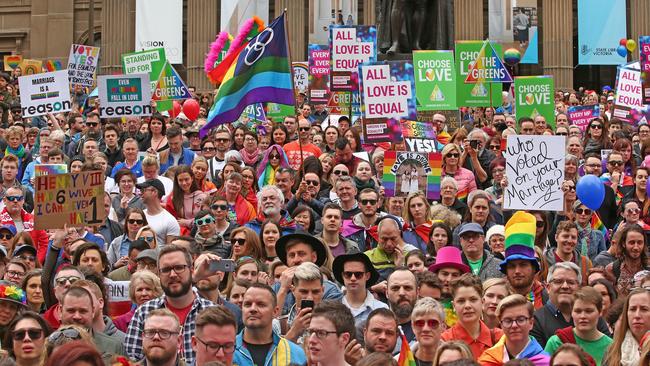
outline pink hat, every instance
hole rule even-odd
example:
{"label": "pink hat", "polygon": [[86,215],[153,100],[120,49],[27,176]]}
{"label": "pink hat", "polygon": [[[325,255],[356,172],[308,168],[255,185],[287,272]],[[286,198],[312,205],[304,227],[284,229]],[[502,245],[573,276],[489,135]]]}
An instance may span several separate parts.
{"label": "pink hat", "polygon": [[453,246],[446,246],[439,249],[436,258],[436,262],[429,267],[429,271],[435,273],[440,269],[448,267],[455,268],[459,270],[464,273],[468,273],[470,270],[469,266],[463,263],[460,249]]}

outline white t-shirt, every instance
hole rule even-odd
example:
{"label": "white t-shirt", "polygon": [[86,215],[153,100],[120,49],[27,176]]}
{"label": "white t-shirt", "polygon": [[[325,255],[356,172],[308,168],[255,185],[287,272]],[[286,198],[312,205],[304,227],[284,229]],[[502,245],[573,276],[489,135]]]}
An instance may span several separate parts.
{"label": "white t-shirt", "polygon": [[147,210],[144,210],[149,226],[151,227],[156,234],[157,239],[159,247],[163,247],[166,243],[166,236],[180,236],[180,227],[176,218],[167,211],[163,209],[159,214],[155,215],[149,215]]}

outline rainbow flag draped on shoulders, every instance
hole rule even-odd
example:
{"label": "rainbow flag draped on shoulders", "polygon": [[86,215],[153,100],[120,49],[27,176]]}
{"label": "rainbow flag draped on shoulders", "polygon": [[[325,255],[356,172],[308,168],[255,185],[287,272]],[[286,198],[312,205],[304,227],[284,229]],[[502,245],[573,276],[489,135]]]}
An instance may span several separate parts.
{"label": "rainbow flag draped on shoulders", "polygon": [[401,333],[401,346],[398,361],[398,366],[417,366],[414,355],[411,350],[409,346],[408,341],[403,333],[399,332]]}
{"label": "rainbow flag draped on shoulders", "polygon": [[293,86],[285,21],[286,14],[282,14],[260,33],[223,60],[212,72],[221,74],[213,79],[221,81],[214,103],[208,114],[208,122],[200,131],[201,138],[207,135],[210,129],[219,125],[236,121],[248,105],[264,102],[271,102],[289,105],[295,104]]}

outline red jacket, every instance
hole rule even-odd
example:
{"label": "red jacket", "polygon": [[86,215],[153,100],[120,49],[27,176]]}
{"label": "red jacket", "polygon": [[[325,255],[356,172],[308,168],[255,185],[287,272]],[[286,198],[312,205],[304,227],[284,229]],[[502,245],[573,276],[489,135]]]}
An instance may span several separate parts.
{"label": "red jacket", "polygon": [[[47,253],[49,239],[45,230],[34,230],[34,216],[23,209],[21,215],[24,228],[24,231],[29,233],[34,243],[37,252],[37,256],[40,263],[43,264]],[[11,225],[16,226],[13,220],[5,208],[4,207],[1,213],[0,211],[0,225]],[[7,253],[10,255],[13,253]]]}

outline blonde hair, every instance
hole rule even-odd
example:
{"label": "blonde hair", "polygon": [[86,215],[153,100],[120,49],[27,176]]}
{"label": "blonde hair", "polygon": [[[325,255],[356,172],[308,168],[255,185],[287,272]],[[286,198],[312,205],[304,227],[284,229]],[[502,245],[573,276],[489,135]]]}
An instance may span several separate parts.
{"label": "blonde hair", "polygon": [[406,222],[412,222],[413,220],[409,207],[410,203],[413,199],[420,198],[423,202],[426,207],[425,218],[426,221],[431,221],[431,214],[430,210],[431,206],[423,192],[417,191],[419,192],[413,192],[408,195],[405,201],[403,209],[403,217]]}
{"label": "blonde hair", "polygon": [[449,350],[458,351],[461,355],[461,359],[474,359],[472,352],[466,344],[460,341],[449,341],[441,344],[438,348],[434,357],[432,365],[435,366],[439,365],[439,360],[441,356],[444,351]]}
{"label": "blonde hair", "polygon": [[428,314],[437,314],[441,323],[445,323],[445,311],[441,304],[436,300],[430,297],[423,297],[416,302],[412,312],[411,319]]}
{"label": "blonde hair", "polygon": [[513,294],[508,296],[501,300],[497,307],[496,312],[497,318],[500,319],[504,311],[510,308],[521,306],[526,306],[528,311],[528,315],[532,318],[534,311],[534,307],[532,303],[528,301],[525,297],[519,294]]}
{"label": "blonde hair", "polygon": [[140,270],[142,271],[137,271],[131,276],[129,290],[129,297],[131,301],[135,304],[135,295],[136,285],[137,281],[140,281],[147,285],[151,287],[154,293],[154,297],[160,297],[163,293],[159,277],[153,273],[147,270]]}

